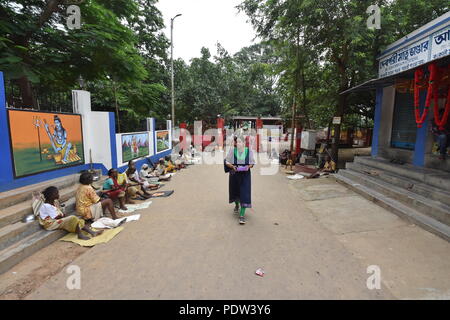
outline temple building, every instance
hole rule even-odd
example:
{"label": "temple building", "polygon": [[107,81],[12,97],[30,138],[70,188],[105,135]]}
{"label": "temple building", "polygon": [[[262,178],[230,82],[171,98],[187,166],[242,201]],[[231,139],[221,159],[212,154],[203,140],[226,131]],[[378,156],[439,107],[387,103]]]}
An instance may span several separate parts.
{"label": "temple building", "polygon": [[450,11],[390,45],[378,56],[379,68],[378,78],[370,80],[342,93],[346,93],[368,90],[376,90],[376,101],[371,156],[367,157],[355,157],[354,162],[348,162],[345,169],[339,171],[335,176],[337,181],[343,183],[351,189],[401,217],[445,239],[450,242],[450,156],[448,152],[450,145],[450,13]]}
{"label": "temple building", "polygon": [[[450,172],[450,156],[445,160],[439,159],[438,142],[431,129],[433,123],[445,122],[444,128],[449,120],[450,99],[446,99],[449,95],[450,73],[450,11],[444,15],[434,20],[390,45],[378,56],[379,66],[379,77],[346,91],[351,92],[366,90],[376,90],[376,102],[373,137],[372,156],[398,160],[420,167],[432,168]],[[448,112],[443,113],[446,107]]]}

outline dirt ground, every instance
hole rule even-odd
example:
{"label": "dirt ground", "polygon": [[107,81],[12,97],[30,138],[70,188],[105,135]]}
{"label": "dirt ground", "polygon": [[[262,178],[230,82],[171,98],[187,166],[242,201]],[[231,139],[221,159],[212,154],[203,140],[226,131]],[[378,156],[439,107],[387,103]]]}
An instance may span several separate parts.
{"label": "dirt ground", "polygon": [[68,242],[57,241],[34,254],[23,261],[4,274],[0,275],[0,300],[15,300],[22,299],[32,292],[46,281],[61,271],[78,257],[90,249]]}
{"label": "dirt ground", "polygon": [[[177,174],[167,186],[176,192],[168,198],[156,198],[149,208],[141,211],[141,220],[127,224],[123,232],[106,244],[89,249],[58,241],[28,258],[8,272],[0,276],[0,299],[284,299],[448,299],[450,295],[450,244],[434,235],[403,220],[339,184],[330,176],[317,179],[290,181],[282,168],[276,175],[261,175],[256,167],[252,173],[252,194],[254,206],[248,212],[246,226],[240,226],[228,202],[228,178],[220,165],[197,165]],[[71,264],[79,266],[82,272],[82,286],[80,290],[67,290],[66,283],[68,277],[64,268]],[[367,290],[367,268],[372,265],[379,266],[382,274],[382,290]],[[255,270],[261,267],[267,272],[263,279],[255,275]]]}

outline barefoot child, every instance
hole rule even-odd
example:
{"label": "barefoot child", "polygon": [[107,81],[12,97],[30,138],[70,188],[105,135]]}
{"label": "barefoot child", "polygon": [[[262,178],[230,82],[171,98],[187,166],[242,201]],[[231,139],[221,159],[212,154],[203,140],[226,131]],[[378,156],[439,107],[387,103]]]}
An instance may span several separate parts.
{"label": "barefoot child", "polygon": [[85,231],[94,237],[101,234],[103,231],[95,232],[87,226],[85,225],[85,221],[75,216],[65,216],[57,205],[56,201],[59,199],[59,192],[57,188],[52,186],[44,190],[43,194],[45,201],[42,205],[39,211],[39,223],[45,230],[54,230],[61,229],[73,233],[77,233],[79,239],[86,240],[90,239],[81,232]]}

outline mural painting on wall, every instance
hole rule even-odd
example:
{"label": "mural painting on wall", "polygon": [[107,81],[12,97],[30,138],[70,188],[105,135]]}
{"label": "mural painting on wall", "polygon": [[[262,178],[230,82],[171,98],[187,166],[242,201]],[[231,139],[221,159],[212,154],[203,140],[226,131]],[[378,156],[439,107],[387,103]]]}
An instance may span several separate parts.
{"label": "mural painting on wall", "polygon": [[121,138],[122,140],[122,162],[125,163],[131,160],[147,156],[149,155],[149,134],[147,132],[143,133],[123,134]]}
{"label": "mural painting on wall", "polygon": [[158,131],[156,132],[157,142],[157,153],[159,153],[163,151],[168,150],[170,147],[169,135],[169,131],[165,130],[166,131]]}
{"label": "mural painting on wall", "polygon": [[42,172],[83,164],[85,163],[84,156],[81,115],[51,113],[17,110],[8,110],[9,124],[14,172],[15,178],[27,176]]}

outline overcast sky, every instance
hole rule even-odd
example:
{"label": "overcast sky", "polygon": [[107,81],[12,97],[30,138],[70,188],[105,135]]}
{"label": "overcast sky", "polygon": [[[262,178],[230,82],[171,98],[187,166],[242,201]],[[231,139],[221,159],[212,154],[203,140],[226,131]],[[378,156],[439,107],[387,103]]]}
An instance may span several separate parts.
{"label": "overcast sky", "polygon": [[253,44],[252,39],[256,36],[250,23],[245,22],[249,18],[243,13],[238,13],[236,7],[242,0],[159,0],[157,6],[162,13],[166,27],[165,32],[166,36],[170,41],[170,19],[179,13],[183,15],[176,18],[174,22],[174,59],[181,58],[187,62],[194,57],[200,57],[200,51],[203,46],[209,48],[212,56],[216,54],[216,43],[218,42],[231,54],[238,52],[241,48]]}

